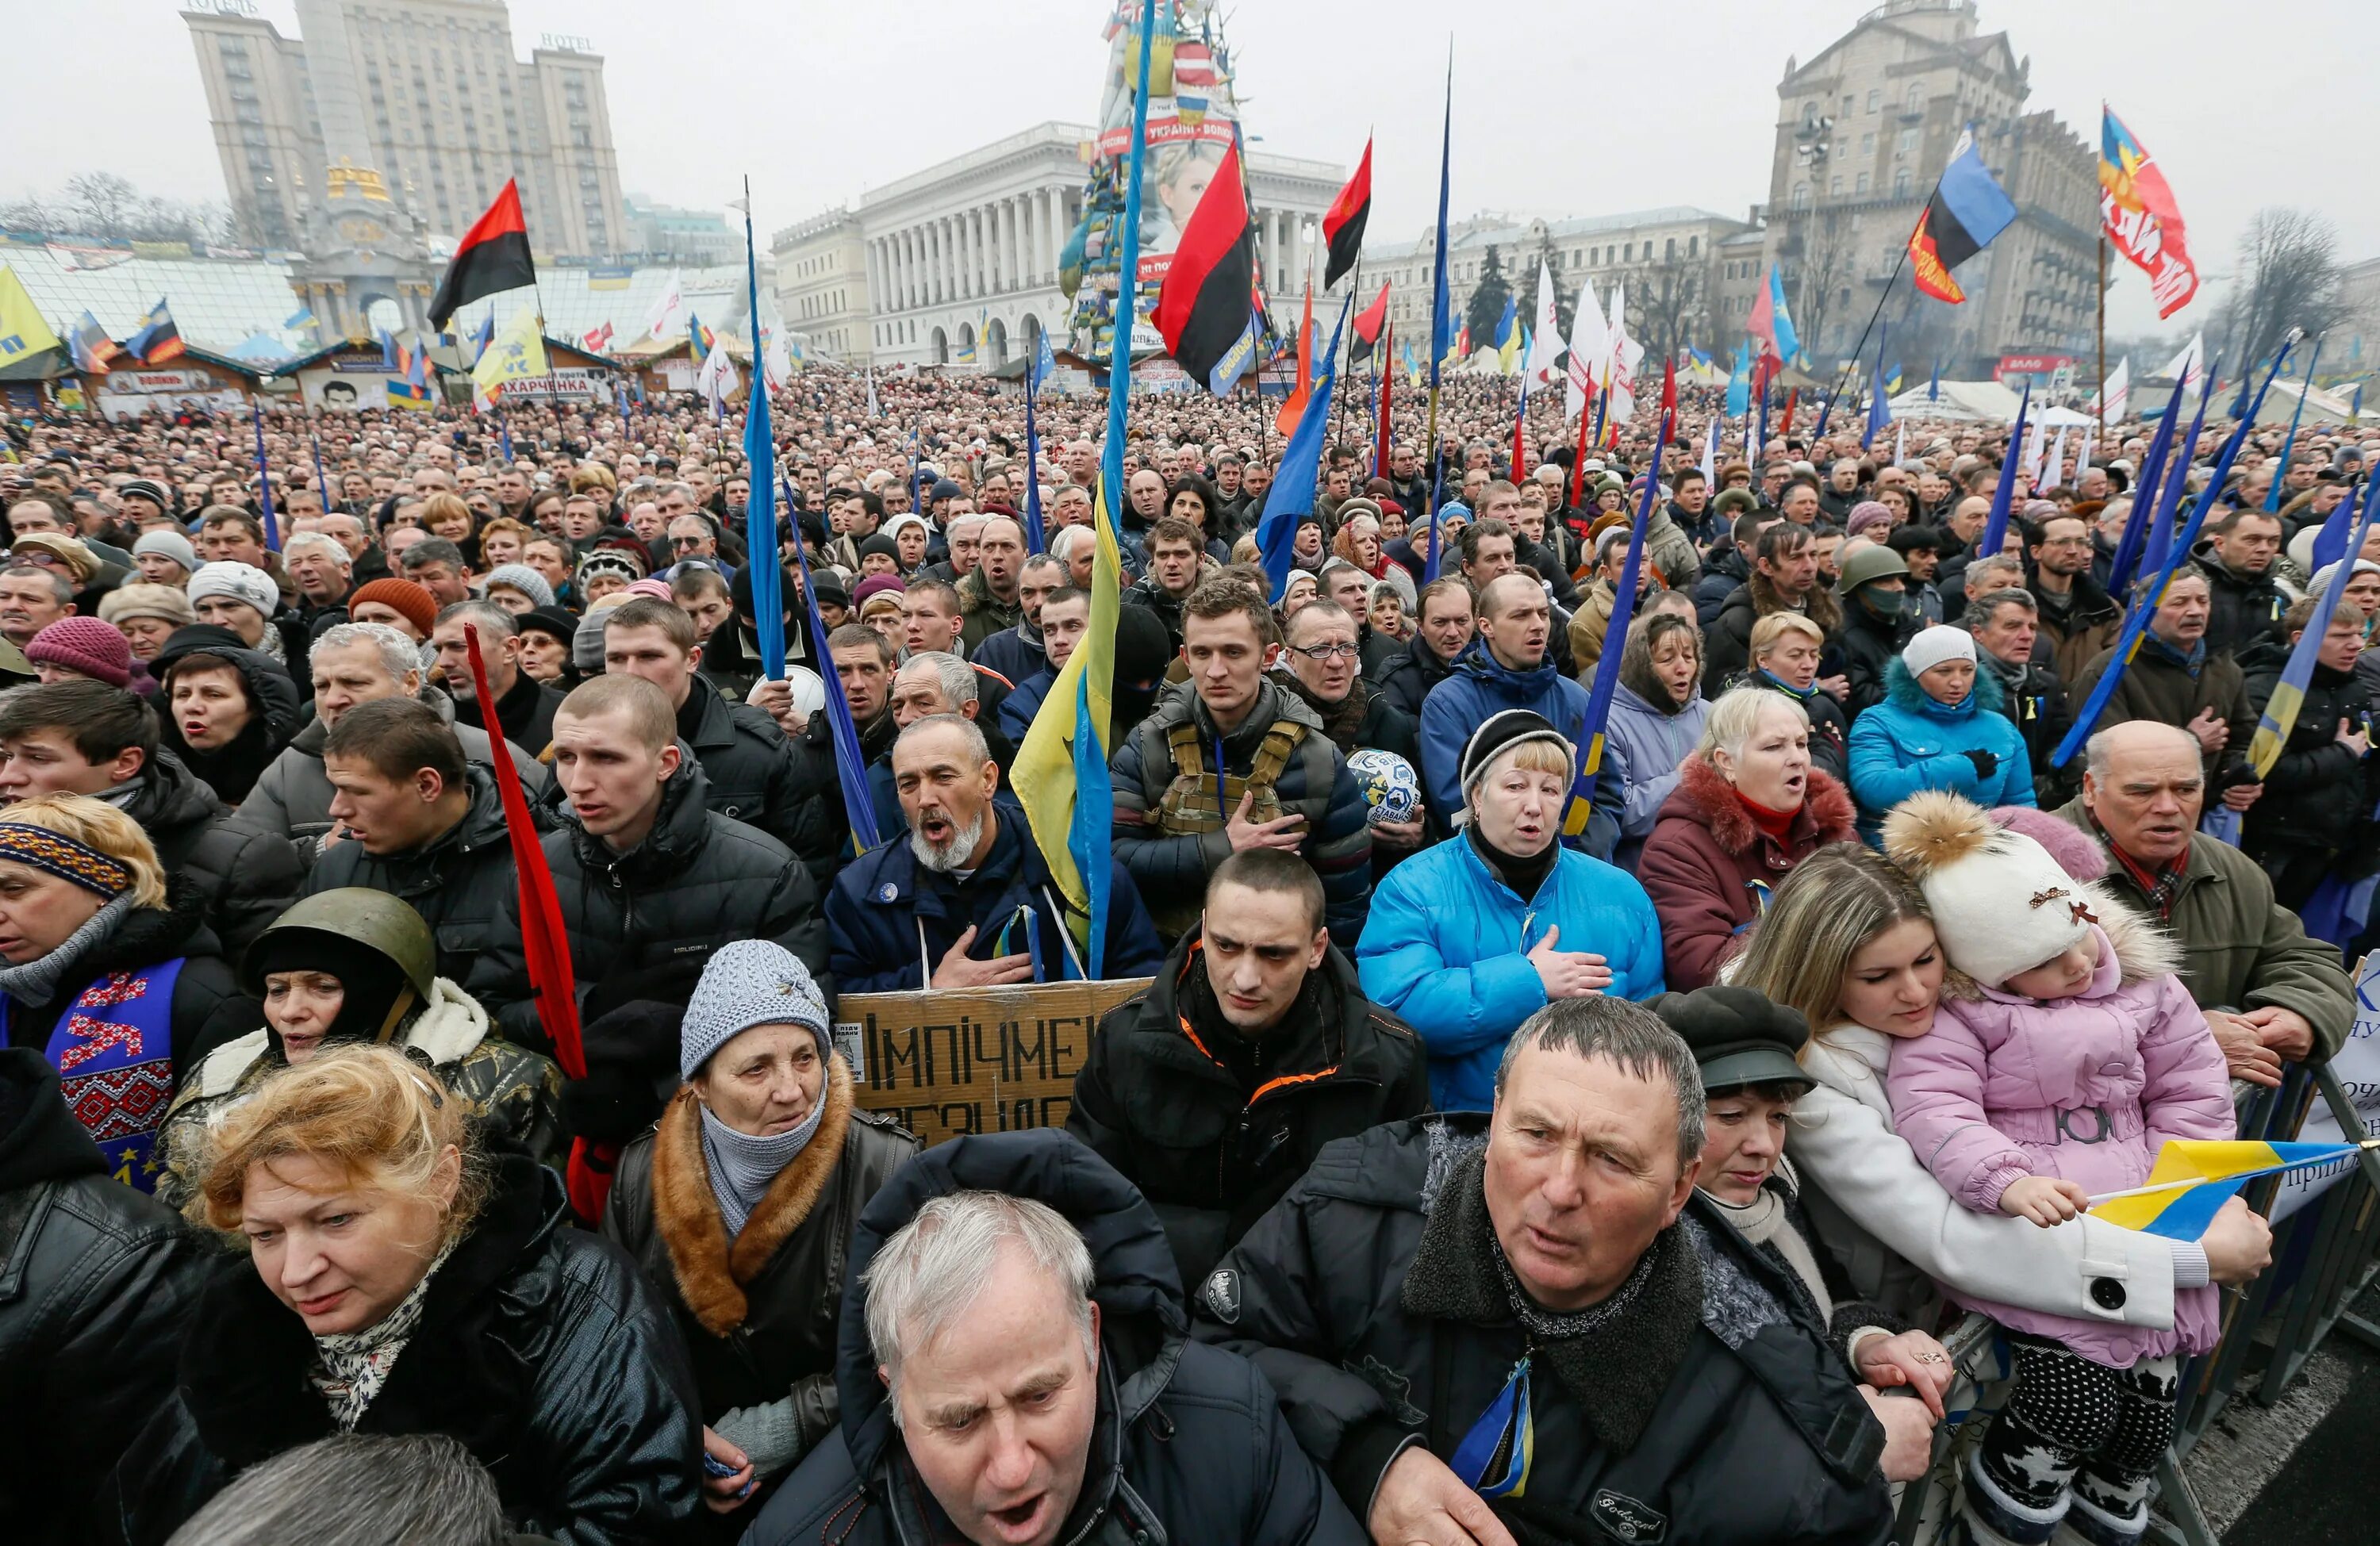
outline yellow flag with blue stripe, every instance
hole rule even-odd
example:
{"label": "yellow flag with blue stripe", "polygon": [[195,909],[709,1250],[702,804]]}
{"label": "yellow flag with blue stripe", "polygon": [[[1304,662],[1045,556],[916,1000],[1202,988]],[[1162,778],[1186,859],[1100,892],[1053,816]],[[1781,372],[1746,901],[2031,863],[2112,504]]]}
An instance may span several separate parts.
{"label": "yellow flag with blue stripe", "polygon": [[63,347],[57,335],[52,331],[12,268],[0,264],[0,366],[32,358],[44,352]]}
{"label": "yellow flag with blue stripe", "polygon": [[1090,926],[1109,881],[1107,833],[1111,820],[1112,799],[1099,799],[1094,809],[1079,798],[1085,778],[1096,779],[1112,751],[1111,715],[1115,634],[1120,609],[1121,557],[1101,484],[1094,499],[1095,546],[1088,626],[1037,712],[1013,763],[1010,780],[1067,908],[1067,923],[1098,976],[1102,942]]}
{"label": "yellow flag with blue stripe", "polygon": [[2332,1164],[2353,1157],[2380,1141],[2322,1143],[2247,1141],[2167,1140],[2162,1145],[2146,1185],[2090,1199],[2090,1216],[2119,1226],[2178,1240],[2196,1241],[2217,1212],[2250,1178],[2282,1171]]}
{"label": "yellow flag with blue stripe", "polygon": [[548,359],[539,321],[534,311],[525,305],[491,344],[471,370],[481,406],[493,403],[506,384],[548,376]]}

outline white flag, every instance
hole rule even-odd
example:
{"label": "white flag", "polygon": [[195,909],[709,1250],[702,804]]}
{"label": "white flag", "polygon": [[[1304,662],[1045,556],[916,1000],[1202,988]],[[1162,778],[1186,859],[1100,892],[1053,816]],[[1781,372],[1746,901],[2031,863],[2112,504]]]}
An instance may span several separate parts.
{"label": "white flag", "polygon": [[737,378],[723,339],[716,343],[698,371],[696,385],[704,394],[714,416],[722,412],[725,402],[737,389]]}
{"label": "white flag", "polygon": [[1624,317],[1624,283],[1615,283],[1608,320],[1610,356],[1609,373],[1610,393],[1607,422],[1613,425],[1627,423],[1633,417],[1636,367],[1643,357],[1643,347],[1627,334]]}
{"label": "white flag", "polygon": [[2049,486],[2055,487],[2064,482],[2063,473],[2068,431],[2066,426],[2059,426],[2049,451],[2046,470]]}
{"label": "white flag", "polygon": [[1541,262],[1533,333],[1527,357],[1523,366],[1527,384],[1537,387],[1550,386],[1556,379],[1557,362],[1563,347],[1559,321],[1556,294],[1549,266]]}
{"label": "white flag", "polygon": [[2194,389],[2199,386],[2205,364],[2205,354],[2203,332],[2199,332],[2157,373],[2166,379],[2181,380],[2187,388]]}
{"label": "white flag", "polygon": [[1569,344],[1564,415],[1566,419],[1578,416],[1591,400],[1609,345],[1605,322],[1589,279],[1582,284]]}
{"label": "white flag", "polygon": [[668,277],[662,296],[648,319],[647,334],[655,339],[663,339],[682,325],[686,307],[682,294],[680,272],[673,268]]}
{"label": "white flag", "polygon": [[[2094,393],[2087,407],[2095,420],[2115,421],[2127,417],[2131,386],[2129,379],[2129,357],[2119,360],[2118,366],[2108,373],[2100,392]],[[2105,399],[2104,413],[2101,407],[2103,394]]]}
{"label": "white flag", "polygon": [[2045,427],[2037,417],[2030,422],[2030,431],[2023,454],[2022,472],[2029,488],[2038,488],[2044,453]]}
{"label": "white flag", "polygon": [[1906,465],[1905,443],[1906,425],[1904,420],[1896,420],[1896,441],[1894,462],[1896,465]]}
{"label": "white flag", "polygon": [[1717,481],[1716,458],[1723,427],[1723,415],[1714,414],[1706,435],[1699,465],[1704,478],[1706,491],[1715,489]]}
{"label": "white flag", "polygon": [[2081,442],[2073,466],[2073,481],[2078,483],[2089,465],[2095,447],[2096,422],[2083,429]]}
{"label": "white flag", "polygon": [[867,382],[868,394],[867,403],[867,415],[872,420],[881,417],[881,414],[873,376],[872,366],[868,368]]}

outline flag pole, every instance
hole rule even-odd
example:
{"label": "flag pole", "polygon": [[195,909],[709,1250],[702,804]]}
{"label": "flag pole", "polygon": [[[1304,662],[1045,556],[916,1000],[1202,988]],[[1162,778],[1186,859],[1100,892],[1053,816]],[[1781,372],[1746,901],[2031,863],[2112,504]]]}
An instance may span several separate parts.
{"label": "flag pole", "polygon": [[[1862,357],[1867,337],[1876,326],[1898,280],[1907,264],[1911,243],[1904,239],[1893,270],[1888,276],[1876,306],[1844,367],[1840,369],[1835,384],[1825,400],[1813,436],[1814,442],[1822,434],[1827,420],[1844,383]],[[1937,184],[1921,204],[1920,222],[1924,220],[1940,188],[1948,165],[1947,161],[1943,173],[1937,173]]]}
{"label": "flag pole", "polygon": [[[1334,450],[1342,442],[1346,405],[1345,393],[1340,393],[1334,406],[1334,420],[1330,449]],[[1345,356],[1344,360],[1334,360],[1332,368],[1334,376],[1342,378],[1352,374],[1353,331],[1349,330],[1344,344]],[[1352,271],[1350,296],[1360,297],[1362,291],[1362,271],[1360,251]]]}
{"label": "flag pole", "polygon": [[1444,468],[1437,434],[1443,351],[1451,341],[1451,308],[1448,288],[1449,264],[1448,203],[1451,175],[1451,137],[1452,40],[1450,34],[1442,132],[1440,187],[1434,246],[1433,307],[1429,344],[1429,381],[1425,453],[1429,458],[1431,479],[1429,508],[1426,514],[1430,532],[1430,548],[1423,568],[1425,585],[1438,578],[1443,558],[1439,513],[1443,493]]}
{"label": "flag pole", "polygon": [[2097,244],[2096,324],[2096,360],[2098,389],[2097,422],[2101,439],[2107,435],[2108,408],[2105,358],[2106,334],[2106,302],[2107,280],[2107,241],[2103,223]]}

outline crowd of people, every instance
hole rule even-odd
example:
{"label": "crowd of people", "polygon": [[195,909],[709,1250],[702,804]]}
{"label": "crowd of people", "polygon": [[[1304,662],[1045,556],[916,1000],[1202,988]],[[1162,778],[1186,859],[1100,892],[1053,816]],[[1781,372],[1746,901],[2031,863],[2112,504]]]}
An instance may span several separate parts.
{"label": "crowd of people", "polygon": [[[2380,540],[2361,551],[2335,611],[2313,538],[2371,474],[2367,437],[2252,432],[2216,486],[2219,422],[2183,452],[2203,535],[2159,595],[2110,588],[2149,437],[2122,422],[2020,492],[1999,551],[1983,551],[2009,428],[1914,421],[1872,441],[1804,408],[1758,435],[1691,387],[1665,453],[1649,407],[1593,447],[1543,404],[1514,432],[1512,382],[1455,380],[1427,443],[1420,403],[1342,405],[1311,497],[1281,501],[1271,403],[1181,393],[1134,400],[1111,525],[1126,568],[1113,639],[1109,900],[1091,941],[1010,778],[1021,745],[1092,624],[1104,404],[1046,394],[1032,459],[1021,396],[981,379],[806,372],[775,405],[780,467],[747,464],[739,422],[688,403],[507,405],[500,415],[266,413],[259,446],[247,420],[23,418],[0,476],[0,1395],[29,1421],[0,1463],[0,1535],[30,1542],[1882,1542],[1954,1413],[1985,1426],[1956,1480],[1961,1540],[2139,1541],[2186,1361],[2215,1345],[2217,1293],[2267,1267],[2270,1229],[2236,1199],[2192,1242],[2116,1228],[2086,1199],[2143,1182],[2163,1140],[2233,1137],[2235,1099],[2343,1044],[2358,925],[2299,915],[2380,868],[2371,735]],[[921,1141],[867,1105],[833,1033],[840,996],[1079,980],[1091,959],[1148,985],[1101,1018],[1058,1128]],[[577,992],[577,1045],[556,1046],[524,928],[521,852],[550,875]],[[2288,743],[2260,773],[2248,747],[2294,643],[2321,649]],[[1962,1369],[1941,1340],[1966,1315],[1998,1323],[2013,1371]],[[1255,536],[1269,500],[1300,509],[1289,576],[1267,574]],[[2055,755],[2108,672],[2123,673],[2076,757]],[[774,536],[748,520],[755,478],[779,490]],[[1597,674],[1616,661],[1609,719],[1590,723]]]}

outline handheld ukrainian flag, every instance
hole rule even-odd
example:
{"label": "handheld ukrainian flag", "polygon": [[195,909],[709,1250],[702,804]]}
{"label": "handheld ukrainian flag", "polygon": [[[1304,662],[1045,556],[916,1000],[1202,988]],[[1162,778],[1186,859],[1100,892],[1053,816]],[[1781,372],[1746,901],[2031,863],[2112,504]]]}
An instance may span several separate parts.
{"label": "handheld ukrainian flag", "polygon": [[1498,353],[1500,373],[1512,375],[1520,349],[1520,332],[1517,318],[1517,297],[1508,295],[1503,310],[1496,327],[1493,344]]}
{"label": "handheld ukrainian flag", "polygon": [[292,331],[302,331],[313,328],[316,324],[316,319],[309,305],[301,305],[297,310],[284,320],[283,329]]}
{"label": "handheld ukrainian flag", "polygon": [[698,316],[688,312],[688,334],[693,356],[698,360],[708,358],[716,344],[716,333],[700,321]]}
{"label": "handheld ukrainian flag", "polygon": [[[1619,681],[1623,647],[1607,647],[1597,666],[1580,739],[1580,763],[1561,824],[1565,839],[1583,839],[1588,827],[1605,742],[1605,730]],[[1643,562],[1646,533],[1674,424],[1675,412],[1665,412],[1661,418],[1655,453],[1649,464],[1606,635],[1607,640],[1624,646],[1633,610]]]}
{"label": "handheld ukrainian flag", "polygon": [[[2292,650],[2252,736],[2248,756],[2260,780],[2271,772],[2295,726],[2329,622],[2341,604],[2347,585],[2356,571],[2352,564],[2335,562],[2319,602]],[[2362,515],[2346,550],[2358,552],[2372,525],[2374,511],[2374,482],[2366,481]],[[2352,491],[2341,506],[2352,501]]]}
{"label": "handheld ukrainian flag", "polygon": [[494,333],[494,324],[492,306],[482,318],[474,334],[472,360],[475,366],[492,344]]}
{"label": "handheld ukrainian flag", "polygon": [[1325,440],[1328,436],[1339,348],[1354,297],[1348,296],[1334,329],[1330,349],[1320,361],[1320,375],[1289,440],[1266,499],[1256,534],[1264,568],[1271,583],[1270,599],[1277,604],[1282,599],[1293,564],[1294,537],[1303,518],[1313,511]]}
{"label": "handheld ukrainian flag", "polygon": [[[2175,534],[2161,562],[2154,566],[2154,575],[2132,602],[2108,663],[2063,740],[2051,755],[2052,767],[2064,767],[2088,739],[2127,670],[2179,565],[2189,554],[2204,517],[2219,495],[2272,383],[2302,330],[2292,329],[2253,399],[2223,447],[2206,486],[2181,530]],[[2176,469],[2169,488],[2179,489],[2188,464],[2185,459]],[[2186,459],[2192,448],[2183,446],[2180,454]]]}
{"label": "handheld ukrainian flag", "polygon": [[494,403],[507,383],[541,378],[549,373],[548,360],[537,316],[531,308],[524,305],[483,354],[471,371],[481,410]]}
{"label": "handheld ukrainian flag", "polygon": [[2182,1241],[2199,1240],[2217,1212],[2250,1178],[2354,1159],[2363,1151],[2380,1147],[2380,1140],[2336,1143],[2237,1141],[2167,1140],[2162,1145],[2146,1185],[2089,1198],[2091,1216],[2120,1227]]}
{"label": "handheld ukrainian flag", "polygon": [[[1047,329],[1038,329],[1036,351],[1027,367],[1026,383],[1026,422],[1027,443],[1026,531],[1029,553],[1041,553],[1047,549],[1040,494],[1038,459],[1039,453],[1036,403],[1039,392],[1056,365]],[[868,388],[872,404],[875,392],[871,375]]]}
{"label": "handheld ukrainian flag", "polygon": [[[1102,977],[1111,861],[1110,823],[1112,803],[1105,774],[1111,745],[1115,628],[1120,610],[1121,555],[1110,514],[1110,491],[1121,493],[1131,349],[1112,347],[1102,478],[1094,497],[1095,546],[1088,628],[1029,726],[1012,767],[1011,779],[1066,910],[1068,929],[1084,949],[1092,979]],[[1143,0],[1140,13],[1138,61],[1119,272],[1137,273],[1151,58],[1158,20],[1158,0]],[[1116,339],[1128,344],[1135,310],[1119,308]],[[1126,288],[1123,307],[1134,306]]]}

